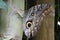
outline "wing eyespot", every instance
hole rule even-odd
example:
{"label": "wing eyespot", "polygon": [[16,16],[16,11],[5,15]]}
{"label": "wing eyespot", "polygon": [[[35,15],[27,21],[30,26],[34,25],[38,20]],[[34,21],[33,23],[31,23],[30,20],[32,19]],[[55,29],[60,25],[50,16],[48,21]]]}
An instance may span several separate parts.
{"label": "wing eyespot", "polygon": [[26,26],[27,30],[28,29],[31,27],[32,23],[32,21],[27,21]]}
{"label": "wing eyespot", "polygon": [[33,16],[34,16],[34,13],[30,14]]}

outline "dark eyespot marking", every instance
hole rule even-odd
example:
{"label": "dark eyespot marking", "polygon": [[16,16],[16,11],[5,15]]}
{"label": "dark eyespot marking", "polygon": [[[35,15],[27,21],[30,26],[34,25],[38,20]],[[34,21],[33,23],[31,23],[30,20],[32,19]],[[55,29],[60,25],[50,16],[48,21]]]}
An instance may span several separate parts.
{"label": "dark eyespot marking", "polygon": [[31,27],[32,23],[32,21],[30,19],[28,22],[27,20],[26,27],[27,29]]}
{"label": "dark eyespot marking", "polygon": [[34,13],[31,13],[32,16],[34,16]]}

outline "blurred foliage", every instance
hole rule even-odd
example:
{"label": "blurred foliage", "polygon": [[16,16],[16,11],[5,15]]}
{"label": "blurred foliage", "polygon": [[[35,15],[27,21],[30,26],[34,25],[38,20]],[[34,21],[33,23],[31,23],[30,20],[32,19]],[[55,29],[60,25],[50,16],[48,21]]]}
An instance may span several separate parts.
{"label": "blurred foliage", "polygon": [[8,8],[4,1],[2,0],[0,0],[0,8],[3,9],[7,9]]}
{"label": "blurred foliage", "polygon": [[[56,15],[55,13],[56,17],[55,15],[56,19],[56,21],[55,24],[56,22],[55,29],[55,40],[60,40],[60,27],[57,23],[60,19],[60,0],[56,0],[55,4],[56,2],[56,11],[55,9]],[[57,16],[57,14],[58,14],[58,15]]]}
{"label": "blurred foliage", "polygon": [[58,0],[57,7],[58,5],[58,17],[60,17],[60,0]]}
{"label": "blurred foliage", "polygon": [[27,40],[27,38],[24,33],[23,31],[23,36],[22,40]]}

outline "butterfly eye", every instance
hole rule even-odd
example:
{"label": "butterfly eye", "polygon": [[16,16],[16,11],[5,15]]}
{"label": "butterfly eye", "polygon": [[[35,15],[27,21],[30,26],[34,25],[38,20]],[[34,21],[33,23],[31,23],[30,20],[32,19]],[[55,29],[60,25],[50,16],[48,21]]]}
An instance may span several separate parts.
{"label": "butterfly eye", "polygon": [[33,16],[34,16],[34,13],[30,14]]}
{"label": "butterfly eye", "polygon": [[27,29],[31,27],[32,23],[33,22],[28,22],[27,21],[26,26]]}

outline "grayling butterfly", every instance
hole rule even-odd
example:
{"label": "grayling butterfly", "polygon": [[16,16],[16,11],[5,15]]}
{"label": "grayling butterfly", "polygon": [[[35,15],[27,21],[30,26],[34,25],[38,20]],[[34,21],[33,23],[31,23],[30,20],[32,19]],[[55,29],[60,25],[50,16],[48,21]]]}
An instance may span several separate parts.
{"label": "grayling butterfly", "polygon": [[52,12],[51,7],[51,5],[49,4],[38,4],[38,5],[31,7],[26,13],[28,14],[24,16],[26,17],[23,18],[23,30],[25,34],[27,37],[27,38],[34,37],[37,33],[40,28],[41,23],[44,17]]}

